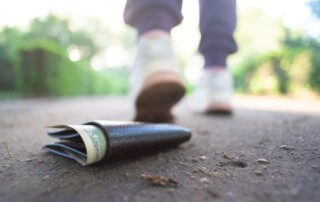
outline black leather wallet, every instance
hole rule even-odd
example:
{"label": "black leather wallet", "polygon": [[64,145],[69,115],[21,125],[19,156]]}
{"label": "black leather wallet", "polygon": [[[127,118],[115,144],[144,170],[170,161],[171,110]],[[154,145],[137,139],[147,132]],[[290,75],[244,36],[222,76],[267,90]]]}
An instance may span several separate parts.
{"label": "black leather wallet", "polygon": [[83,165],[86,165],[98,162],[103,162],[136,155],[146,154],[150,152],[157,151],[178,145],[190,139],[191,135],[191,131],[186,128],[171,124],[158,124],[135,122],[103,121],[94,121],[79,125],[61,125],[50,127],[56,130],[48,132],[49,136],[59,139],[61,141],[49,144],[46,144],[43,148],[47,151],[75,160]]}

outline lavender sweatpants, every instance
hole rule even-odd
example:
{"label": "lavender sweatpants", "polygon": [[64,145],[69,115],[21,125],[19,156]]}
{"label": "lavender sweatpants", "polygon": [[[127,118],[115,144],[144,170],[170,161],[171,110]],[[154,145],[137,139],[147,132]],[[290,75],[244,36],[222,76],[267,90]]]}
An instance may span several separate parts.
{"label": "lavender sweatpants", "polygon": [[[199,25],[201,36],[201,40],[199,46],[200,53],[204,56],[205,62],[205,67],[216,66],[226,66],[226,59],[229,54],[236,52],[237,48],[233,35],[236,25],[236,4],[235,0],[200,0],[200,21]],[[127,24],[132,26],[137,29],[139,35],[154,29],[161,29],[170,32],[171,29],[182,21],[183,17],[181,13],[182,0],[127,0],[127,1],[124,13],[124,19]]]}

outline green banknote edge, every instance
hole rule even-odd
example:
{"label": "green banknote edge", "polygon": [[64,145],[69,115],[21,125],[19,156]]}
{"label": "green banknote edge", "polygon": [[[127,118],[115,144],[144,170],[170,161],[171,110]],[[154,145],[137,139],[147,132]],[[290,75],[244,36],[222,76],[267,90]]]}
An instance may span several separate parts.
{"label": "green banknote edge", "polygon": [[55,128],[71,130],[75,130],[80,136],[84,143],[86,150],[87,153],[87,157],[85,161],[77,156],[77,155],[72,154],[71,152],[67,152],[71,157],[82,165],[84,166],[98,162],[104,158],[106,154],[107,148],[107,144],[105,136],[101,129],[95,126],[91,125],[57,125],[55,126],[51,126],[48,128]]}

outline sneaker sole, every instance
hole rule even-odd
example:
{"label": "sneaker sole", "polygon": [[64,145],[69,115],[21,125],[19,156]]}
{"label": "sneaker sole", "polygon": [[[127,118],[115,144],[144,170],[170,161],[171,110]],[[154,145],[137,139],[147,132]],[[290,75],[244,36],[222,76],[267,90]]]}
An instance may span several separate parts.
{"label": "sneaker sole", "polygon": [[230,104],[222,103],[217,103],[210,105],[205,111],[206,114],[216,114],[229,115],[233,113],[232,106]]}
{"label": "sneaker sole", "polygon": [[152,122],[171,122],[175,119],[171,112],[171,108],[184,96],[185,92],[185,88],[181,79],[176,75],[172,73],[158,73],[153,75],[145,82],[144,86],[138,96],[135,103],[136,107],[136,115],[134,119],[135,121]]}

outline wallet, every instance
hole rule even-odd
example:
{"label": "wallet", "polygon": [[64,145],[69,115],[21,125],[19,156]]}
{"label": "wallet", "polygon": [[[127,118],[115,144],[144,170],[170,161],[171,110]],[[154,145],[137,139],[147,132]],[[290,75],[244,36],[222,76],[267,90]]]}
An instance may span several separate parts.
{"label": "wallet", "polygon": [[87,165],[99,162],[105,162],[125,158],[132,156],[142,155],[176,146],[190,139],[191,137],[191,131],[186,128],[172,124],[160,124],[136,122],[108,121],[98,120],[79,125],[63,125],[51,126],[48,135],[59,140],[56,142],[44,145],[43,149],[47,151],[76,161],[83,165]]}

